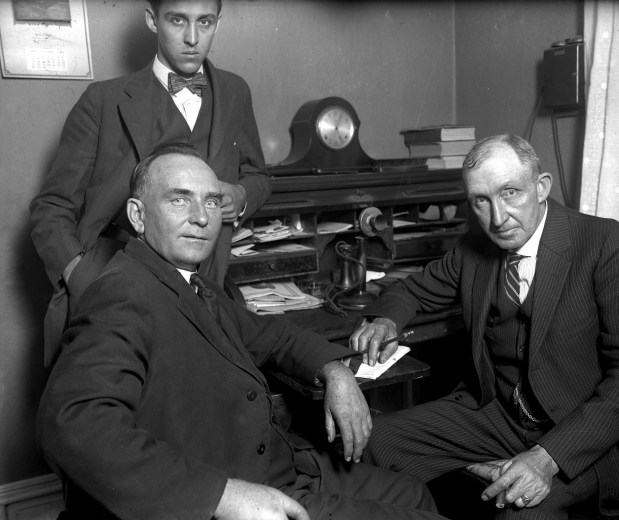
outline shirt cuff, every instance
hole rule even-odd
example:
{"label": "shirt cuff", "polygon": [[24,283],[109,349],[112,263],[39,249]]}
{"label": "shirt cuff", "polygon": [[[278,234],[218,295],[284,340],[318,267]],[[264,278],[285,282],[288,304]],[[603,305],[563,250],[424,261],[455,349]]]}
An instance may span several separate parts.
{"label": "shirt cuff", "polygon": [[240,224],[240,221],[245,213],[247,208],[247,201],[239,214],[236,218],[233,224],[233,229],[236,230]]}

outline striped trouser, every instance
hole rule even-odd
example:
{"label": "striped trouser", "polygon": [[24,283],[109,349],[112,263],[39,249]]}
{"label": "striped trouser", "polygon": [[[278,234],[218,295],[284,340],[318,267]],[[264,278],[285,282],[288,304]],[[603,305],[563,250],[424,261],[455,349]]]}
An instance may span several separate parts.
{"label": "striped trouser", "polygon": [[[373,418],[373,430],[363,461],[385,468],[415,476],[426,482],[451,471],[463,468],[472,463],[504,459],[508,459],[533,447],[545,432],[523,429],[496,400],[477,410],[473,396],[465,392],[458,392],[438,400],[391,413],[378,415]],[[597,489],[597,479],[594,469],[590,468],[571,481],[561,476],[561,472],[553,478],[550,494],[542,503],[535,507],[519,509],[514,506],[497,511],[497,519],[568,519],[568,508],[591,497]]]}

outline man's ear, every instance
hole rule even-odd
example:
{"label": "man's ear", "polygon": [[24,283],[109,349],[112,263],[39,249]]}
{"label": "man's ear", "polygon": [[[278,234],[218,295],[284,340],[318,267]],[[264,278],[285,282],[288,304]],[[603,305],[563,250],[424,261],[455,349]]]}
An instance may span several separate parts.
{"label": "man's ear", "polygon": [[144,217],[145,211],[143,202],[141,200],[134,198],[128,198],[126,208],[129,221],[136,232],[137,235],[140,236],[144,234]]}
{"label": "man's ear", "polygon": [[220,25],[221,19],[221,15],[219,14],[217,18],[217,23],[215,31],[215,35],[216,34],[218,29]]}
{"label": "man's ear", "polygon": [[541,203],[546,200],[550,193],[553,178],[551,173],[545,172],[540,174],[537,180],[537,191],[538,203]]}
{"label": "man's ear", "polygon": [[147,7],[145,10],[145,19],[147,27],[154,33],[157,34],[158,30],[157,25],[157,18],[155,13],[151,7]]}

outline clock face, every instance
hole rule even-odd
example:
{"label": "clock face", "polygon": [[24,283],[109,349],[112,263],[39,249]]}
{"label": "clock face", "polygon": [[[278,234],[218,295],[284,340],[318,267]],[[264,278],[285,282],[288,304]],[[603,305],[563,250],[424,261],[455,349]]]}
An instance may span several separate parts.
{"label": "clock face", "polygon": [[337,106],[331,106],[323,110],[318,117],[316,121],[316,130],[318,137],[322,143],[332,150],[339,150],[345,148],[352,140],[355,133],[355,125],[350,113],[344,108]]}

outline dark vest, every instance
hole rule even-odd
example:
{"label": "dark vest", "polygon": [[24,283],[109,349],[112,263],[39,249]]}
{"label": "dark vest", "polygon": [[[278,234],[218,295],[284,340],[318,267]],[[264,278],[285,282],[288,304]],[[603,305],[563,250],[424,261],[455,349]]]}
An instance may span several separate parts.
{"label": "dark vest", "polygon": [[155,89],[153,112],[156,116],[153,120],[153,125],[151,129],[151,150],[161,144],[173,142],[191,143],[196,147],[206,161],[208,157],[209,141],[212,123],[213,100],[210,86],[206,87],[203,92],[201,108],[195,125],[192,131],[167,90],[156,80],[159,88]]}
{"label": "dark vest", "polygon": [[529,350],[532,306],[534,296],[535,282],[530,288],[526,298],[519,308],[510,301],[505,293],[503,281],[505,274],[504,265],[502,265],[486,323],[484,339],[494,367],[497,397],[514,418],[520,422],[522,426],[537,429],[538,424],[528,419],[519,406],[514,404],[513,395],[516,385],[520,382],[526,408],[536,419],[547,419],[547,415],[541,408],[534,396],[527,379],[528,354]]}

